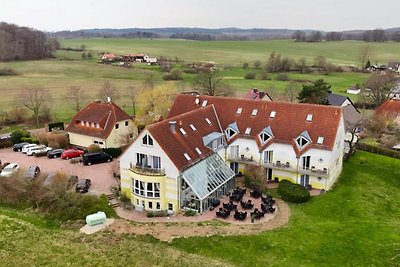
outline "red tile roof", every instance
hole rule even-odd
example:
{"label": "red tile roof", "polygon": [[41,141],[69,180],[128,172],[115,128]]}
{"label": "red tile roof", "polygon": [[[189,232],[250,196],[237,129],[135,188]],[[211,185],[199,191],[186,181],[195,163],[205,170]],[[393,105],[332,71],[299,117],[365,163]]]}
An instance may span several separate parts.
{"label": "red tile roof", "polygon": [[[315,148],[332,150],[334,145],[339,124],[342,118],[342,110],[340,107],[306,104],[299,104],[283,102],[275,102],[257,101],[234,98],[215,97],[200,95],[200,96],[180,94],[176,97],[167,117],[169,119],[181,114],[191,111],[205,108],[210,105],[214,105],[219,121],[224,132],[230,123],[236,122],[240,133],[236,135],[228,141],[228,144],[240,137],[254,139],[258,144],[260,151],[264,150],[270,143],[284,143],[291,144],[298,155],[302,154],[310,148]],[[311,144],[301,151],[298,150],[294,140],[304,131],[307,131],[312,140]],[[262,145],[258,136],[266,126],[270,126],[274,137],[267,143]],[[316,143],[319,136],[324,137],[324,141],[322,145]],[[308,122],[306,118],[309,113],[313,115],[312,121]],[[247,127],[251,128],[250,134],[246,136],[245,131]],[[275,118],[270,118],[271,110],[276,112]],[[257,108],[257,114],[253,116],[252,111]],[[241,114],[237,114],[238,108],[242,108]]]}
{"label": "red tile roof", "polygon": [[[203,141],[203,137],[214,132],[221,132],[215,112],[213,107],[210,105],[202,109],[191,111],[150,125],[146,128],[179,170],[183,170],[197,161],[206,157],[213,153],[211,149],[204,145]],[[175,132],[170,129],[170,121],[176,121]],[[189,162],[183,154],[187,153],[191,159]],[[196,152],[196,148],[200,149],[201,153],[200,155]],[[185,136],[180,130],[182,127],[186,133]],[[191,123],[196,129],[195,131],[190,127]],[[206,117],[210,120],[211,124],[206,121]]]}
{"label": "red tile roof", "polygon": [[384,114],[393,115],[395,116],[400,115],[400,100],[396,100],[392,99],[391,100],[387,100],[383,103],[377,108],[376,107],[375,113],[379,115]]}
{"label": "red tile roof", "polygon": [[[102,102],[93,102],[89,104],[75,115],[66,129],[67,132],[70,132],[85,135],[97,137],[101,138],[106,139],[109,135],[117,122],[127,120],[131,117],[127,114],[120,108],[112,102],[100,103]],[[86,122],[90,122],[90,126],[86,126]],[[85,122],[85,125],[81,125],[81,121]],[[99,124],[99,128],[96,128],[96,124]],[[92,127],[91,123],[94,123],[94,127]]]}

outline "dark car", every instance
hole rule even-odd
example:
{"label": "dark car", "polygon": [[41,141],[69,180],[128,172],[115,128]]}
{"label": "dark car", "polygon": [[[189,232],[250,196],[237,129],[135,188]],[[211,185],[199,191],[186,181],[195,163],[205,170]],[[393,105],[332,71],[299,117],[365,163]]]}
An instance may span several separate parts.
{"label": "dark car", "polygon": [[99,163],[110,162],[112,161],[112,156],[111,156],[104,152],[97,152],[93,153],[88,153],[83,155],[83,164],[86,165],[90,165]]}
{"label": "dark car", "polygon": [[91,180],[89,179],[79,179],[76,185],[76,192],[83,193],[89,192],[88,191],[91,185]]}
{"label": "dark car", "polygon": [[25,175],[26,178],[31,179],[37,178],[40,174],[41,170],[40,170],[39,166],[33,165],[35,166],[30,166],[27,170],[26,174]]}
{"label": "dark car", "polygon": [[64,149],[54,149],[50,150],[47,154],[47,157],[50,158],[54,158],[61,157],[61,156],[64,151]]}
{"label": "dark car", "polygon": [[14,145],[13,147],[13,151],[18,152],[22,151],[22,147],[29,144],[30,143],[24,142],[23,143],[19,143]]}

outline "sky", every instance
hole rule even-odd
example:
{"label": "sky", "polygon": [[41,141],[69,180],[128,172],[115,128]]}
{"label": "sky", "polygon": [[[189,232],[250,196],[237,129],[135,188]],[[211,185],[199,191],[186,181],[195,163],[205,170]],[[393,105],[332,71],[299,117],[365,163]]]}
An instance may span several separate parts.
{"label": "sky", "polygon": [[0,0],[0,21],[29,27],[45,31],[73,30],[97,28],[131,28],[136,27],[147,28],[180,27],[225,28],[223,27],[284,29],[310,29],[327,31],[400,27],[399,13],[400,7],[400,0],[272,0],[140,0],[33,0]]}

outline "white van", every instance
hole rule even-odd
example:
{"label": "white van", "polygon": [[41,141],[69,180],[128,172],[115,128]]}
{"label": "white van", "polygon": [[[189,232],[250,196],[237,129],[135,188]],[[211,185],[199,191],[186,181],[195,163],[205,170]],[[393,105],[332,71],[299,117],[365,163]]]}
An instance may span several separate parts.
{"label": "white van", "polygon": [[26,154],[28,149],[32,147],[39,146],[36,144],[27,144],[29,145],[24,145],[22,148],[22,153]]}
{"label": "white van", "polygon": [[42,153],[42,152],[46,153],[51,150],[51,148],[47,147],[44,145],[40,145],[36,146],[28,148],[27,153],[25,153],[29,156],[33,155],[33,156],[37,153]]}

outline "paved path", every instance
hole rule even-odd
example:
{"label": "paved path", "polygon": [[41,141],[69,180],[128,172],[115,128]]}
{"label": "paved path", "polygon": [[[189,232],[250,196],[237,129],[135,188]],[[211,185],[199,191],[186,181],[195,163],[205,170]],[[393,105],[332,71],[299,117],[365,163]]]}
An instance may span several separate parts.
{"label": "paved path", "polygon": [[55,159],[50,159],[46,157],[40,157],[28,156],[20,152],[14,152],[10,147],[5,149],[0,149],[0,160],[3,162],[16,162],[23,168],[27,168],[32,165],[38,165],[41,169],[42,173],[46,173],[58,171],[64,172],[68,175],[76,175],[80,178],[88,178],[92,180],[92,185],[89,192],[98,195],[105,193],[111,193],[111,186],[117,186],[117,182],[113,177],[113,170],[117,168],[118,164],[117,159],[110,163],[106,163],[89,166],[85,166],[79,163],[77,164],[73,164],[68,160],[64,160],[59,158]]}

